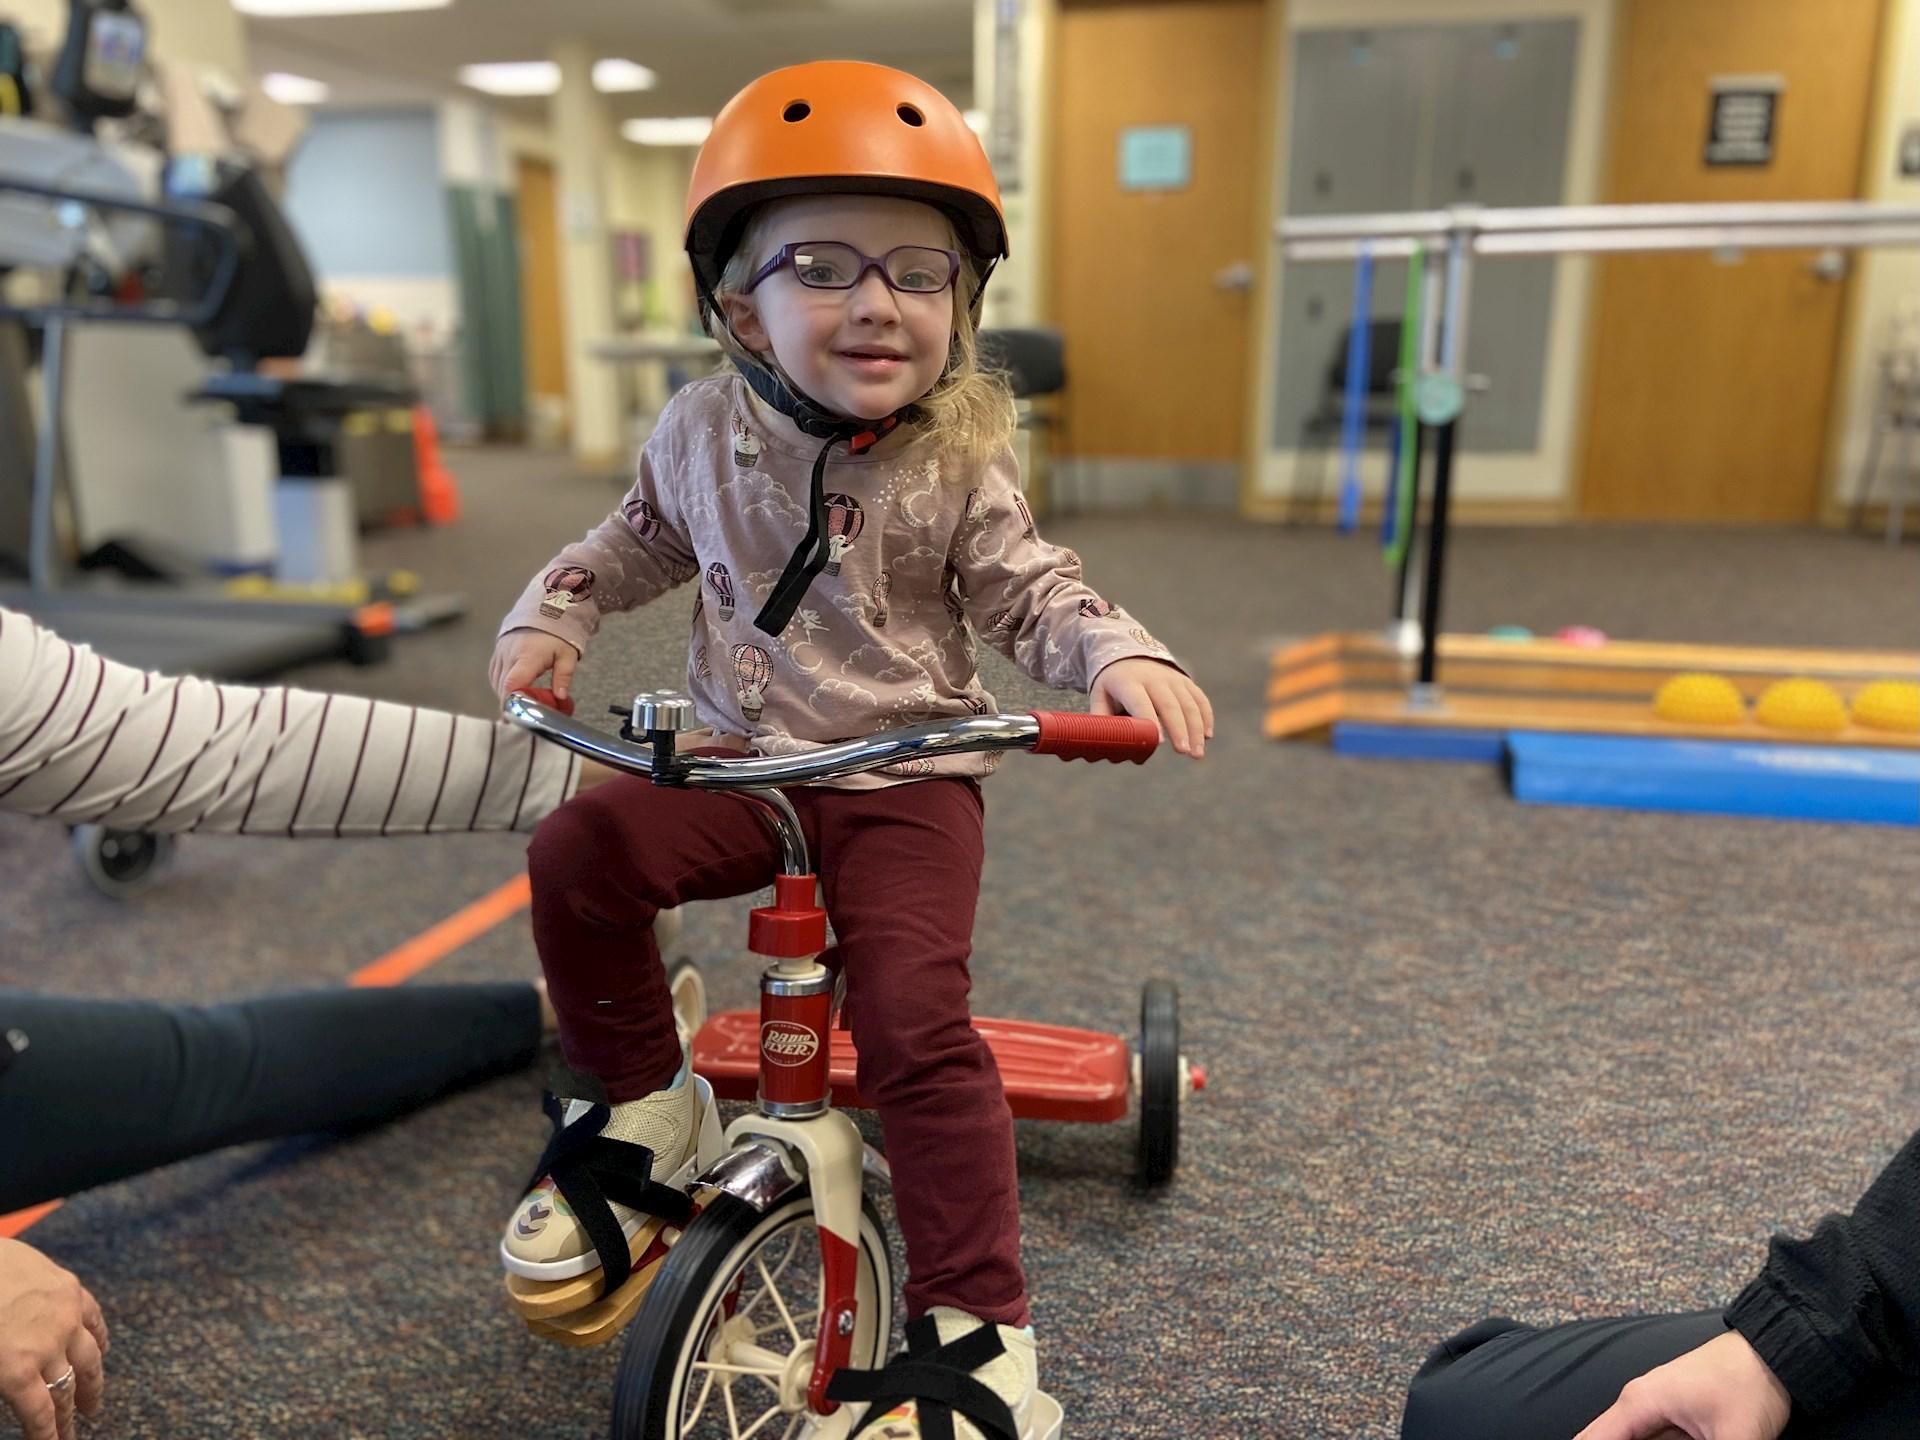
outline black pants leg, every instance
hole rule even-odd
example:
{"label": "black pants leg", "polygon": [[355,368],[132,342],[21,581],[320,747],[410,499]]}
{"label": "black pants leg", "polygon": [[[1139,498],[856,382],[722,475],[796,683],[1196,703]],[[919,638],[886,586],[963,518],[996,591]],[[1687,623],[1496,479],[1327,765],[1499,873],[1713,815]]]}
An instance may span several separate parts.
{"label": "black pants leg", "polygon": [[[1501,1317],[1482,1321],[1437,1346],[1412,1382],[1402,1423],[1401,1440],[1569,1440],[1613,1403],[1626,1382],[1726,1332],[1718,1310],[1690,1314],[1597,1319],[1538,1330]],[[1920,1432],[1920,1384],[1910,1381],[1876,1391],[1843,1413],[1815,1422],[1795,1417],[1782,1440],[1897,1440]]]}
{"label": "black pants leg", "polygon": [[10,1211],[232,1144],[317,1131],[350,1129],[386,1121],[452,1091],[531,1065],[539,1045],[538,995],[529,984],[512,983],[376,989],[330,988],[205,1007],[0,992],[0,1042],[16,1053],[0,1075],[0,1212]]}

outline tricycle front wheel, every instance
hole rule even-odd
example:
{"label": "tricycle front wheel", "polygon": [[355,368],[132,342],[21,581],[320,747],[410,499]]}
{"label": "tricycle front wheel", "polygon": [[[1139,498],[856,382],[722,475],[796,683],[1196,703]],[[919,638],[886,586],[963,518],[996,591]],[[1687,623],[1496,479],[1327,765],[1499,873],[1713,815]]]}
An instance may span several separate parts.
{"label": "tricycle front wheel", "polygon": [[[628,1334],[616,1381],[612,1435],[617,1440],[742,1440],[749,1435],[790,1440],[802,1432],[812,1413],[806,1403],[821,1310],[822,1258],[811,1188],[803,1185],[761,1212],[732,1195],[717,1194],[686,1229],[663,1263]],[[848,1365],[859,1370],[884,1365],[892,1324],[892,1276],[886,1230],[872,1199],[863,1195],[856,1276],[857,1311]]]}

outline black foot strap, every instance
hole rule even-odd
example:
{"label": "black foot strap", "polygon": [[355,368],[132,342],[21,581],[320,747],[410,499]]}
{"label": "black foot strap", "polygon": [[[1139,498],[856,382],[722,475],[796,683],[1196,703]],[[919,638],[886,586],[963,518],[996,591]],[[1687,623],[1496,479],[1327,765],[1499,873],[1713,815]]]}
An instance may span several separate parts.
{"label": "black foot strap", "polygon": [[561,1102],[550,1095],[542,1102],[556,1129],[524,1189],[529,1190],[549,1176],[589,1238],[602,1263],[602,1297],[626,1281],[632,1268],[627,1239],[611,1207],[615,1202],[683,1227],[694,1212],[688,1195],[652,1179],[653,1155],[649,1147],[601,1135],[611,1113],[607,1105],[596,1103],[572,1124],[564,1124]]}
{"label": "black foot strap", "polygon": [[828,1383],[827,1398],[837,1401],[868,1402],[870,1407],[851,1435],[858,1436],[904,1402],[915,1401],[923,1440],[956,1440],[953,1419],[956,1409],[990,1440],[1019,1440],[1017,1427],[1006,1401],[973,1376],[973,1372],[1006,1351],[996,1326],[987,1323],[950,1343],[942,1345],[932,1316],[922,1316],[906,1325],[908,1348],[879,1370],[839,1370]]}

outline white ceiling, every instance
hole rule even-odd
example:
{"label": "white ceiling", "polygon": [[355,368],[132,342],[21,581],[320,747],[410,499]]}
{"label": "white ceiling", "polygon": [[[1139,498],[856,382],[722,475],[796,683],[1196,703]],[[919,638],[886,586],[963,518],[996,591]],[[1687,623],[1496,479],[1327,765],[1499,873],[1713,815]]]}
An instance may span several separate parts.
{"label": "white ceiling", "polygon": [[[604,97],[615,117],[711,114],[751,78],[779,66],[822,58],[852,58],[893,64],[922,76],[964,107],[972,101],[973,0],[456,0],[447,8],[427,11],[245,22],[250,61],[256,73],[280,70],[309,76],[333,86],[332,105],[357,106],[427,101],[455,94],[477,96],[457,83],[456,70],[469,62],[545,59],[553,42],[573,36],[591,41],[597,55],[630,59],[657,72],[657,86],[649,91]],[[548,101],[489,99],[491,104],[535,118],[545,116]]]}

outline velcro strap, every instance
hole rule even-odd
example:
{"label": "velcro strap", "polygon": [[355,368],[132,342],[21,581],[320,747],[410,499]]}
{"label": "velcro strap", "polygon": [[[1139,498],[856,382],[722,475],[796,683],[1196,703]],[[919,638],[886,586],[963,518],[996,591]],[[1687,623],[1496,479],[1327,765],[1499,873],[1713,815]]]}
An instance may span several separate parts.
{"label": "velcro strap", "polygon": [[857,1437],[904,1401],[915,1401],[923,1440],[954,1440],[953,1418],[955,1410],[975,1425],[988,1440],[1020,1440],[1013,1415],[1005,1400],[972,1375],[974,1371],[1005,1352],[997,1327],[987,1323],[946,1345],[939,1344],[937,1326],[925,1315],[907,1325],[908,1349],[879,1370],[838,1370],[828,1384],[827,1397],[836,1401],[865,1402],[870,1406],[852,1435]]}
{"label": "velcro strap", "polygon": [[609,1294],[629,1277],[632,1268],[627,1239],[611,1207],[615,1202],[681,1227],[693,1216],[692,1202],[687,1195],[652,1179],[654,1153],[645,1145],[609,1138],[601,1133],[610,1118],[609,1106],[596,1104],[572,1124],[557,1127],[525,1188],[531,1190],[543,1177],[551,1178],[600,1257],[603,1274],[601,1295]]}

